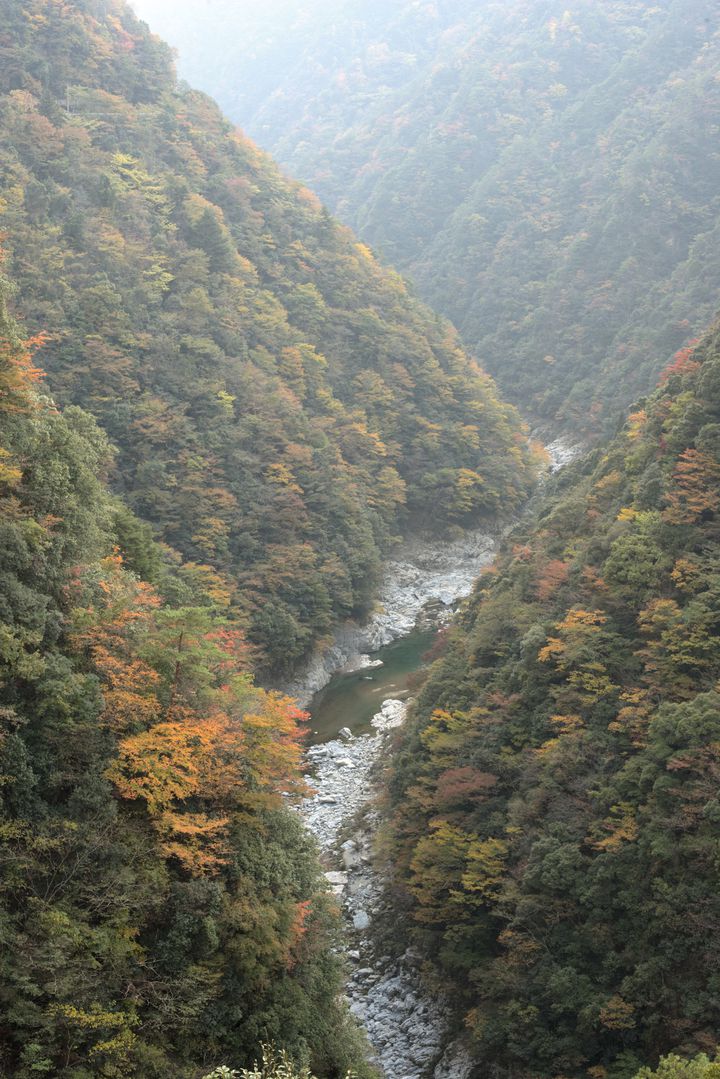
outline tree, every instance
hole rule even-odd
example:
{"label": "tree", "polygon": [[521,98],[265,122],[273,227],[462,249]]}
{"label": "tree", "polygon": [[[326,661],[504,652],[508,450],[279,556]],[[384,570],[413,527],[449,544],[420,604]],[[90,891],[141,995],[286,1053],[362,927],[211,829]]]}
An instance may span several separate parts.
{"label": "tree", "polygon": [[685,1059],[673,1054],[662,1058],[656,1070],[647,1067],[643,1068],[635,1075],[634,1079],[717,1079],[720,1075],[720,1057],[714,1062],[704,1053],[690,1059]]}

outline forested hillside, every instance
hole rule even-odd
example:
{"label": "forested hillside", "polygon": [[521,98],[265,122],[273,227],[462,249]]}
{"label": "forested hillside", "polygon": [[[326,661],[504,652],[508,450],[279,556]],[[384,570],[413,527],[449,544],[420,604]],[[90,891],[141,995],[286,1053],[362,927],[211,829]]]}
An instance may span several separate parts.
{"label": "forested hillside", "polygon": [[[718,891],[720,740],[720,325],[695,348],[682,350],[666,368],[652,397],[638,405],[617,439],[559,477],[539,508],[480,582],[419,698],[413,725],[402,737],[392,776],[392,863],[397,866],[398,901],[409,904],[417,940],[456,990],[480,1061],[518,1079],[559,1076],[625,1079],[669,1049],[686,1056],[715,1049],[719,1020],[720,900]],[[696,1069],[668,1066],[657,1075],[706,1075],[699,1060]]]}
{"label": "forested hillside", "polygon": [[[520,1079],[712,1079],[720,1018],[720,323],[696,341],[719,296],[720,13],[714,0],[578,0],[570,8],[550,0],[228,2],[175,7],[220,95],[246,123],[453,317],[476,355],[305,188],[289,179],[202,94],[177,82],[169,49],[119,0],[4,0],[0,49],[0,1075],[68,1079],[190,1079],[261,1074],[373,1079],[345,1000],[339,912],[296,808],[304,794],[303,713],[274,686],[345,618],[370,611],[385,556],[401,533],[446,535],[516,519],[515,530],[447,632],[387,763],[382,842],[394,914],[381,931],[409,935],[424,957],[424,991],[416,951],[377,962],[372,935],[379,885],[364,832],[344,849],[354,934],[355,986],[411,984],[420,1024],[434,1022],[419,994],[449,988],[481,1075]],[[485,364],[532,419],[593,437],[610,428],[615,411],[645,390],[619,433],[547,482],[528,508],[537,462],[524,425],[480,364]],[[322,749],[351,780],[325,799],[340,837],[373,794],[342,742]],[[382,1045],[414,1018],[396,1009]],[[441,1057],[445,1026],[427,1044]]]}
{"label": "forested hillside", "polygon": [[372,601],[382,552],[403,527],[462,525],[512,512],[525,498],[532,478],[525,435],[515,410],[499,402],[489,378],[462,352],[451,328],[409,297],[398,276],[381,268],[348,231],[336,226],[311,193],[282,177],[271,161],[231,128],[209,98],[176,85],[169,52],[121,2],[8,0],[0,44],[0,217],[12,275],[20,287],[19,308],[31,332],[49,333],[39,357],[58,403],[79,403],[94,414],[118,450],[111,481],[131,507],[188,560],[217,572],[234,612],[246,625],[263,672],[285,673],[342,617],[361,614]]}
{"label": "forested hillside", "polygon": [[351,1064],[365,1074],[357,1036],[337,1000],[342,980],[335,950],[338,929],[311,843],[285,801],[301,788],[300,715],[293,702],[255,687],[250,671],[252,657],[217,578],[205,568],[182,563],[103,486],[112,451],[90,415],[73,406],[60,413],[49,398],[33,359],[43,340],[24,341],[6,311],[6,281],[0,283],[0,1075],[11,1076],[194,1078],[205,1067],[225,1060],[251,1065],[262,1039],[275,1039],[324,1078],[343,1076]]}
{"label": "forested hillside", "polygon": [[720,15],[715,0],[579,0],[571,4],[536,0],[426,3],[307,0],[289,22],[285,4],[239,5],[213,0],[199,19],[195,3],[138,0],[138,7],[180,47],[181,67],[217,96],[230,114],[415,283],[421,296],[452,319],[468,347],[498,380],[503,392],[545,422],[556,415],[573,432],[597,432],[651,385],[663,363],[711,320],[720,284],[718,256],[720,81]]}

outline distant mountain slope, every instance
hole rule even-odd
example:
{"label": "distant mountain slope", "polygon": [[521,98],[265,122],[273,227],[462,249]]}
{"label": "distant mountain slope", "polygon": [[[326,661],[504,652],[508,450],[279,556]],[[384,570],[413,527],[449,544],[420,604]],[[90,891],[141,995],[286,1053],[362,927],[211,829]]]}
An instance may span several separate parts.
{"label": "distant mountain slope", "polygon": [[718,888],[720,735],[720,324],[693,350],[682,350],[668,366],[655,393],[638,407],[614,441],[559,476],[539,507],[538,516],[516,532],[449,634],[448,647],[420,694],[413,723],[402,735],[391,766],[394,840],[389,849],[397,883],[396,901],[415,918],[414,936],[452,985],[473,1037],[480,1070],[525,1079],[600,1077],[629,1079],[641,1064],[673,1049],[685,1055],[712,1050],[717,1042],[720,903]]}
{"label": "distant mountain slope", "polygon": [[290,23],[283,5],[235,5],[209,0],[206,18],[198,20],[196,5],[137,0],[143,10],[180,46],[180,65],[214,93],[244,127],[415,282],[421,295],[452,319],[470,348],[516,402],[540,419],[558,416],[573,430],[594,432],[650,386],[661,362],[709,322],[720,286],[718,227],[720,204],[720,12],[714,0],[624,0],[530,1],[365,4],[359,0],[332,6],[309,0]]}
{"label": "distant mountain slope", "polygon": [[133,507],[187,558],[218,570],[268,667],[288,671],[339,617],[361,613],[371,603],[382,550],[404,525],[445,527],[512,511],[526,495],[532,477],[525,436],[515,410],[499,402],[490,379],[462,352],[450,327],[409,297],[398,275],[382,269],[348,231],[336,226],[311,193],[285,179],[264,155],[232,129],[209,98],[177,87],[169,52],[121,2],[9,0],[0,45],[0,220],[28,326],[53,332],[41,358],[59,402],[77,401],[96,415],[120,451],[113,478]]}

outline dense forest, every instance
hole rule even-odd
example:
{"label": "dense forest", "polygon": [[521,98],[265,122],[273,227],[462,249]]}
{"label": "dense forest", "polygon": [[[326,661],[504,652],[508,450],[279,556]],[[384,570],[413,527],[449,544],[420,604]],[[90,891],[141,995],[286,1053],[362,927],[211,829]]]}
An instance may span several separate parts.
{"label": "dense forest", "polygon": [[[517,1079],[563,1076],[629,1079],[642,1063],[672,1049],[682,1055],[713,1051],[719,1037],[720,905],[718,888],[720,741],[720,330],[719,324],[694,348],[682,349],[666,368],[653,395],[639,403],[617,438],[559,476],[537,510],[479,582],[418,700],[414,722],[401,739],[391,776],[392,830],[388,842],[397,871],[397,901],[412,911],[416,939],[457,992],[483,1071],[491,1062]],[[658,1075],[704,1075],[699,1063],[696,1070],[659,1071]]]}
{"label": "dense forest", "polygon": [[403,529],[454,528],[509,515],[522,504],[533,482],[533,453],[516,410],[500,401],[488,376],[462,351],[451,327],[410,298],[400,280],[226,122],[209,98],[177,86],[169,52],[121,2],[6,2],[0,42],[0,211],[5,273],[0,288],[0,1073],[5,1075],[193,1077],[226,1063],[251,1069],[264,1043],[273,1043],[321,1079],[370,1075],[360,1035],[343,1002],[338,915],[310,837],[289,805],[303,794],[303,716],[292,701],[259,685],[292,668],[339,620],[371,606],[383,554]]}
{"label": "dense forest", "polygon": [[177,87],[169,50],[121,3],[9,0],[0,45],[0,169],[3,175],[0,217],[12,275],[20,289],[18,307],[31,333],[48,333],[39,358],[56,401],[79,404],[94,414],[118,451],[112,482],[133,509],[188,560],[218,572],[266,672],[286,674],[340,618],[362,614],[372,602],[382,553],[404,527],[463,525],[512,513],[525,498],[533,477],[526,437],[515,409],[500,402],[490,380],[463,351],[451,327],[411,299],[397,275],[380,267],[367,249],[334,223],[310,192],[284,179],[270,160],[232,129],[208,97]]}
{"label": "dense forest", "polygon": [[49,397],[34,360],[44,339],[25,340],[6,312],[7,283],[0,282],[0,891],[0,1075],[11,1076],[196,1077],[200,1067],[227,1059],[252,1064],[261,1040],[275,1038],[322,1076],[342,1076],[351,1064],[364,1076],[360,1042],[338,1000],[342,972],[335,952],[339,927],[309,838],[285,801],[301,790],[301,715],[292,701],[257,688],[250,673],[252,656],[217,577],[154,542],[150,531],[104,486],[113,451],[92,417],[73,405],[61,413]]}
{"label": "dense forest", "polygon": [[200,21],[190,0],[137,0],[138,9],[179,48],[181,70],[214,94],[237,121],[413,282],[424,299],[453,319],[468,347],[497,379],[503,392],[540,421],[558,417],[572,433],[608,430],[637,395],[648,392],[664,361],[710,322],[720,285],[718,255],[720,80],[720,18],[715,0],[579,0],[571,4],[539,0],[369,3],[365,1],[243,4],[212,0]]}
{"label": "dense forest", "polygon": [[[704,332],[719,296],[720,22],[714,0],[578,0],[569,8],[552,1],[268,0],[264,5],[212,0],[199,23],[193,5],[177,0],[168,27],[184,66],[361,235],[359,239],[227,120],[210,98],[177,80],[171,50],[120,0],[3,0],[0,36],[0,1076],[72,1079],[375,1079],[366,1043],[348,1008],[343,920],[299,810],[309,791],[304,753],[306,715],[275,687],[327,640],[338,623],[371,611],[385,560],[400,536],[455,537],[477,524],[505,538],[453,624],[437,636],[405,727],[377,741],[383,790],[376,865],[394,916],[382,930],[407,940],[430,993],[449,999],[478,1075],[507,1079],[717,1079],[720,1075],[720,321]],[[542,453],[491,377],[535,425],[561,425],[592,448],[535,488]],[[410,288],[363,243],[370,242],[416,282]],[[160,0],[137,0],[155,26]]]}

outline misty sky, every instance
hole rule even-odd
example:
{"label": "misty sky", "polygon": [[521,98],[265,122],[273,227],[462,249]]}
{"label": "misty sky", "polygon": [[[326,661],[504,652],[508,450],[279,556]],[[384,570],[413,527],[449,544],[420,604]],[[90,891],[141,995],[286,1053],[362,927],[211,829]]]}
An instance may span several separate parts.
{"label": "misty sky", "polygon": [[[187,22],[191,19],[199,20],[205,15],[219,12],[228,7],[228,0],[131,0],[131,5],[140,17],[149,22],[154,18],[161,20],[168,26],[173,20]],[[233,0],[232,5],[234,10],[274,12],[285,8],[293,12],[303,7],[302,0]]]}

